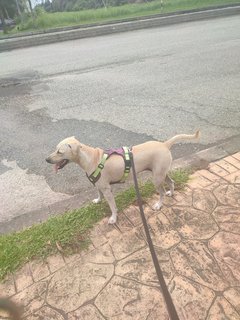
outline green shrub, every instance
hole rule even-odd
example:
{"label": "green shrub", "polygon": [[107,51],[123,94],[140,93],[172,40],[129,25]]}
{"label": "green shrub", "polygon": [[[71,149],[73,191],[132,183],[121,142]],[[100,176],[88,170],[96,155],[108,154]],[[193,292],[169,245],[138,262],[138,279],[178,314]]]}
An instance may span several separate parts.
{"label": "green shrub", "polygon": [[[146,15],[171,12],[190,9],[206,7],[212,5],[216,5],[240,2],[240,0],[163,0],[163,2],[159,0],[137,4],[136,3],[112,7],[102,8],[98,8],[100,2],[95,0],[85,0],[90,9],[94,5],[95,5],[96,10],[88,9],[90,10],[83,10],[82,2],[76,2],[73,9],[78,11],[68,12],[61,12],[47,13],[43,10],[41,11],[37,11],[37,16],[33,19],[31,15],[26,15],[24,18],[22,23],[18,24],[19,30],[44,29],[67,26],[72,25],[79,25],[89,23],[94,23],[98,22],[119,20],[124,18],[139,17]],[[108,5],[114,5],[115,0],[103,0]],[[66,8],[70,10],[70,7]]]}

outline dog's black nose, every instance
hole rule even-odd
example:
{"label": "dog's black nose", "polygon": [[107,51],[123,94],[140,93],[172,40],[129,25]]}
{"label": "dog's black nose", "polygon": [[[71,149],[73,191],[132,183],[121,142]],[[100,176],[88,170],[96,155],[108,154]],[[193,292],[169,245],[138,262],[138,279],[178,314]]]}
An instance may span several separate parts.
{"label": "dog's black nose", "polygon": [[47,161],[45,162],[51,163],[51,160],[48,158],[44,159]]}

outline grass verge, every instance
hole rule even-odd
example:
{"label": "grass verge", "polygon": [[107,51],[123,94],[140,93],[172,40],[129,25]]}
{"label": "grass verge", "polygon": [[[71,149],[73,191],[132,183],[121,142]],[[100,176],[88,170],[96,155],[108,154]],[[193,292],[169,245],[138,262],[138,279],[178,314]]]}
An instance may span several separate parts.
{"label": "grass verge", "polygon": [[240,3],[240,0],[162,0],[157,0],[140,4],[129,4],[121,6],[104,8],[93,10],[86,10],[74,12],[67,12],[45,13],[41,14],[34,19],[29,18],[15,28],[9,33],[16,33],[20,31],[44,30],[52,28],[60,27],[73,26],[92,23],[97,23],[138,17],[160,13],[169,13],[184,10],[197,9],[212,6],[223,5],[235,3]]}
{"label": "grass verge", "polygon": [[[106,203],[96,205],[92,204],[85,207],[51,218],[45,222],[34,226],[25,230],[11,234],[0,236],[0,280],[4,279],[7,274],[14,271],[28,261],[34,258],[45,257],[51,254],[58,252],[60,246],[63,254],[68,254],[87,247],[89,242],[89,232],[96,222],[103,218],[110,211]],[[136,200],[136,196],[134,187],[130,187],[129,189],[118,194],[115,198],[119,211],[123,210]],[[179,169],[170,173],[175,183],[176,189],[183,188],[189,178],[190,171]],[[150,197],[155,191],[153,184],[150,181],[140,185],[140,189],[143,199]]]}

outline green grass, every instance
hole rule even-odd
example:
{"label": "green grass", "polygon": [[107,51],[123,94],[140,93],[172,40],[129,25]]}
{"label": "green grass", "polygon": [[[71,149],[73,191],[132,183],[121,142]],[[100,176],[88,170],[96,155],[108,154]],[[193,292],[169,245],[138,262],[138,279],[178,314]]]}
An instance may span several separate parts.
{"label": "green grass", "polygon": [[170,172],[169,176],[174,180],[175,185],[175,189],[183,189],[187,182],[188,182],[189,178],[189,176],[192,172],[192,170],[188,169],[177,169],[179,170],[175,170],[171,172]]}
{"label": "green grass", "polygon": [[[51,218],[45,222],[34,226],[23,231],[11,234],[0,236],[0,280],[4,278],[8,273],[14,271],[33,258],[46,257],[51,254],[57,253],[60,246],[63,254],[69,254],[83,248],[87,248],[89,241],[89,232],[96,222],[103,218],[105,215],[110,214],[110,210],[104,201],[102,204],[91,204],[83,208],[66,213],[62,215]],[[115,198],[119,211],[123,210],[136,200],[136,196],[134,187],[130,187],[129,189],[119,194]],[[171,177],[175,180],[176,189],[183,188],[189,177],[189,171],[183,170],[177,170],[171,173]],[[149,198],[155,191],[153,184],[150,181],[140,185],[140,190],[143,198]]]}
{"label": "green grass", "polygon": [[[163,0],[163,6],[160,0],[155,1],[139,4],[130,4],[117,7],[109,7],[106,9],[103,8],[94,10],[86,10],[75,12],[68,12],[46,13],[39,15],[36,19],[28,18],[25,22],[18,25],[19,31],[34,30],[44,30],[57,27],[72,26],[91,23],[105,22],[148,15],[160,13],[166,13],[184,10],[201,8],[210,6],[236,3],[240,3],[240,0]],[[11,31],[11,33],[17,33],[17,28]]]}

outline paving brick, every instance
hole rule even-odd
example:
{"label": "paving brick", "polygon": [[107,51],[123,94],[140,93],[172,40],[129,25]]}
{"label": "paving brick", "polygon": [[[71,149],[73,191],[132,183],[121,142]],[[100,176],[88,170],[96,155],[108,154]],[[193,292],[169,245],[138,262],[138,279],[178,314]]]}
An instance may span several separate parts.
{"label": "paving brick", "polygon": [[130,206],[130,207],[124,210],[124,212],[125,216],[129,219],[134,226],[137,226],[141,224],[141,217],[139,213],[139,210],[134,206]]}
{"label": "paving brick", "polygon": [[240,297],[240,288],[238,287],[234,288],[230,288],[223,293],[224,297],[235,307],[236,311],[240,314],[240,303],[239,305]]}
{"label": "paving brick", "polygon": [[202,170],[198,171],[198,174],[211,181],[214,182],[219,179],[219,176],[216,175],[212,173],[208,170]]}
{"label": "paving brick", "polygon": [[232,173],[229,175],[224,177],[224,179],[231,183],[236,184],[240,184],[240,169],[239,171]]}
{"label": "paving brick", "polygon": [[125,214],[121,213],[119,213],[118,216],[116,227],[117,226],[123,234],[123,232],[128,232],[132,230],[133,229],[133,225],[130,221],[126,216]]}
{"label": "paving brick", "polygon": [[222,168],[225,169],[228,173],[232,173],[237,171],[238,169],[234,166],[229,163],[223,159],[214,163],[218,165]]}
{"label": "paving brick", "polygon": [[237,168],[240,169],[240,160],[238,160],[232,156],[230,156],[223,159],[228,162]]}
{"label": "paving brick", "polygon": [[90,252],[94,250],[96,250],[96,248],[92,245],[94,244],[90,244],[89,246],[88,244],[88,247],[84,249],[82,249],[80,254],[81,256],[81,258],[88,254]]}
{"label": "paving brick", "polygon": [[49,266],[51,273],[52,273],[58,270],[63,267],[64,267],[65,263],[61,255],[59,253],[58,255],[54,255],[47,258],[47,262]]}
{"label": "paving brick", "polygon": [[35,260],[30,263],[30,267],[34,281],[36,282],[46,277],[50,274],[48,267],[46,263],[40,260]]}
{"label": "paving brick", "polygon": [[33,284],[28,287],[15,295],[12,299],[16,304],[20,306],[23,312],[23,316],[20,320],[41,319],[47,320],[47,319],[51,320],[54,318],[36,318],[34,315],[35,312],[44,305],[48,286],[48,281],[40,281],[38,282]]}
{"label": "paving brick", "polygon": [[184,188],[184,193],[183,191],[175,192],[174,197],[177,203],[177,206],[187,206],[187,207],[192,205],[192,189],[188,188]]}
{"label": "paving brick", "polygon": [[213,163],[209,165],[209,171],[221,177],[223,177],[229,174],[229,172],[224,169],[216,164],[214,163]]}
{"label": "paving brick", "polygon": [[96,248],[102,245],[107,242],[107,238],[105,236],[98,227],[97,225],[91,232],[90,237],[93,244],[95,248]]}
{"label": "paving brick", "polygon": [[213,182],[209,180],[202,176],[196,172],[192,176],[191,174],[190,180],[188,184],[188,186],[192,188],[205,187],[211,184]]}
{"label": "paving brick", "polygon": [[99,312],[93,305],[89,304],[87,305],[82,307],[78,309],[73,312],[68,314],[68,320],[78,320],[76,319],[87,320],[91,319],[98,320],[104,320],[104,319]]}
{"label": "paving brick", "polygon": [[103,219],[103,220],[99,222],[98,226],[100,230],[105,236],[107,239],[111,239],[111,238],[120,234],[120,233],[119,229],[117,229],[113,226],[115,225],[109,225],[107,222],[108,217],[107,219]]}
{"label": "paving brick", "polygon": [[17,292],[19,292],[30,286],[33,282],[33,280],[30,269],[28,262],[23,268],[16,272],[14,276],[17,290]]}
{"label": "paving brick", "polygon": [[240,319],[239,314],[227,300],[222,297],[217,297],[210,309],[208,315],[207,319],[209,320],[222,319],[227,319],[236,320]]}
{"label": "paving brick", "polygon": [[132,232],[123,233],[118,235],[114,235],[109,241],[109,243],[117,260],[123,259],[127,256],[132,252],[136,251],[141,248],[145,246],[145,242],[141,239],[138,238],[134,230],[130,231]]}
{"label": "paving brick", "polygon": [[232,156],[238,160],[240,161],[240,152],[233,154]]}
{"label": "paving brick", "polygon": [[81,259],[82,255],[79,253],[74,253],[76,254],[72,254],[68,256],[64,256],[65,263],[67,264],[71,264]]}
{"label": "paving brick", "polygon": [[3,281],[5,282],[0,283],[0,296],[5,296],[9,297],[15,294],[16,292],[15,287],[14,280],[12,275],[10,275]]}

